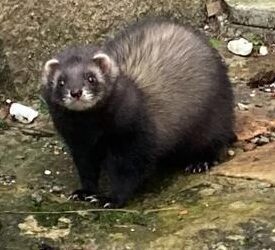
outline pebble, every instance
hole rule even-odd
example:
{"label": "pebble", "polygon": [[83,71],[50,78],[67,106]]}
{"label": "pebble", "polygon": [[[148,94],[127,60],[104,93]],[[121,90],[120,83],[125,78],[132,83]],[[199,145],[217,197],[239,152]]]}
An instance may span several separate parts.
{"label": "pebble", "polygon": [[43,201],[43,197],[42,196],[39,192],[34,192],[31,196],[32,200],[36,203],[39,204]]}
{"label": "pebble", "polygon": [[59,155],[60,153],[56,148],[54,151],[54,155]]}
{"label": "pebble", "polygon": [[204,30],[209,30],[210,26],[209,28],[209,25],[205,25],[204,28]]}
{"label": "pebble", "polygon": [[262,145],[264,145],[270,142],[269,138],[268,138],[264,136],[260,136],[259,140],[258,140],[257,144],[261,146]]}
{"label": "pebble", "polygon": [[72,221],[68,218],[64,217],[60,217],[58,220],[58,222],[66,224],[70,224],[71,222]]}
{"label": "pebble", "polygon": [[60,194],[60,198],[68,200],[67,199],[67,198],[64,194]]}
{"label": "pebble", "polygon": [[15,178],[16,180],[16,176],[14,175],[0,175],[0,184],[4,185],[5,186],[14,184],[16,182]]}
{"label": "pebble", "polygon": [[272,186],[272,184],[264,182],[261,182],[257,184],[257,188],[262,189],[271,188]]}
{"label": "pebble", "polygon": [[232,157],[233,156],[235,155],[235,152],[232,150],[228,150],[228,155]]}
{"label": "pebble", "polygon": [[259,140],[259,138],[257,137],[254,138],[249,141],[254,144],[258,144],[257,143]]}
{"label": "pebble", "polygon": [[51,171],[49,170],[45,170],[44,173],[46,175],[51,175]]}
{"label": "pebble", "polygon": [[60,186],[54,185],[50,190],[51,193],[62,193],[60,192],[64,189]]}
{"label": "pebble", "polygon": [[238,103],[237,105],[239,109],[239,110],[244,111],[248,110],[249,108],[247,107],[249,106],[241,103]]}
{"label": "pebble", "polygon": [[239,235],[230,235],[226,237],[227,239],[237,241],[241,241],[245,240],[245,236]]}
{"label": "pebble", "polygon": [[259,50],[260,55],[264,56],[268,54],[268,48],[265,46],[261,46]]}
{"label": "pebble", "polygon": [[253,90],[250,95],[250,97],[255,97],[256,96],[256,92],[257,91]]}
{"label": "pebble", "polygon": [[250,42],[243,38],[239,38],[239,39],[229,41],[227,47],[229,51],[237,55],[246,56],[250,55],[252,53],[253,47],[253,43]]}
{"label": "pebble", "polygon": [[60,192],[64,189],[62,187],[55,185],[54,185],[51,190],[53,194],[54,193],[62,193]]}
{"label": "pebble", "polygon": [[220,242],[215,245],[217,246],[214,246],[214,249],[217,250],[227,250],[228,248],[222,243]]}

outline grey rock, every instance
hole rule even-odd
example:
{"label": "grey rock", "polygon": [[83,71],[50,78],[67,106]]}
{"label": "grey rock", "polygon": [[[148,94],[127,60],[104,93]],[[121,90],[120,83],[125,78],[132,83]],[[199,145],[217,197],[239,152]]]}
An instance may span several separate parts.
{"label": "grey rock", "polygon": [[274,28],[275,24],[275,2],[272,0],[254,1],[256,0],[224,0],[228,7],[230,19],[233,23],[239,24],[256,27],[270,28]]}

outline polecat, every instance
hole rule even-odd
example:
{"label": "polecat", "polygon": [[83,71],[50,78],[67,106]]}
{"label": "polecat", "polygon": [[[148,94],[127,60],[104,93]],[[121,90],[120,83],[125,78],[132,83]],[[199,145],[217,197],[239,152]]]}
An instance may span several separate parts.
{"label": "polecat", "polygon": [[88,46],[69,47],[45,63],[43,73],[43,96],[47,103],[55,126],[69,147],[80,177],[83,188],[74,192],[74,197],[96,200],[94,195],[98,194],[98,181],[100,170],[105,166],[111,181],[111,195],[106,200],[110,206],[123,206],[143,182],[145,169],[156,165],[163,160],[180,156],[182,168],[191,163],[196,164],[213,161],[224,147],[230,144],[234,137],[233,128],[233,97],[231,85],[228,79],[227,70],[216,50],[210,47],[203,36],[189,27],[180,25],[170,21],[156,20],[146,20],[130,25],[119,32],[115,37],[108,40],[100,47]]}

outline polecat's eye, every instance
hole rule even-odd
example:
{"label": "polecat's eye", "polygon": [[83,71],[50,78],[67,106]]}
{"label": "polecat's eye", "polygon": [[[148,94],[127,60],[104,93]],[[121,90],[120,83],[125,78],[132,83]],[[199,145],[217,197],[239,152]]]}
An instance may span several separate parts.
{"label": "polecat's eye", "polygon": [[64,86],[65,85],[65,81],[63,79],[59,79],[58,82],[59,87],[60,86]]}
{"label": "polecat's eye", "polygon": [[96,79],[95,76],[91,75],[89,75],[88,74],[87,79],[90,84],[92,84],[96,83]]}

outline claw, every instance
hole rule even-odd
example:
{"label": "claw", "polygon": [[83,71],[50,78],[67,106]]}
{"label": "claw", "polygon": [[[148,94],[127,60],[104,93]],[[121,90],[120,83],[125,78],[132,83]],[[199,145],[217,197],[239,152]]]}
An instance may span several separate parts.
{"label": "claw", "polygon": [[88,195],[90,196],[86,196],[84,199],[88,201],[89,201],[95,198],[97,196],[93,195]]}
{"label": "claw", "polygon": [[77,200],[79,198],[77,194],[73,194],[71,195],[66,199],[69,200]]}
{"label": "claw", "polygon": [[206,161],[204,164],[205,170],[206,172],[209,171],[209,165]]}
{"label": "claw", "polygon": [[201,173],[209,171],[210,168],[212,164],[210,164],[207,162],[201,162],[203,163],[199,163],[195,165],[189,165],[185,168],[185,172],[188,173],[196,174],[197,173]]}
{"label": "claw", "polygon": [[111,208],[111,204],[112,203],[108,202],[104,204],[103,208]]}
{"label": "claw", "polygon": [[87,201],[91,203],[95,203],[99,202],[99,201],[98,197],[97,199],[95,195],[93,195],[85,197],[85,201]]}
{"label": "claw", "polygon": [[90,203],[98,203],[99,201],[99,199],[95,198],[91,200],[90,199]]}
{"label": "claw", "polygon": [[99,196],[95,194],[92,192],[85,190],[77,190],[66,199],[70,200],[83,201],[98,205],[101,207],[106,208],[113,208],[117,205],[116,204],[113,199],[103,196]]}

